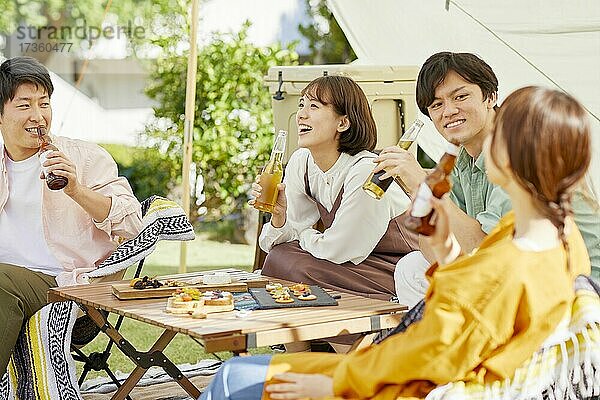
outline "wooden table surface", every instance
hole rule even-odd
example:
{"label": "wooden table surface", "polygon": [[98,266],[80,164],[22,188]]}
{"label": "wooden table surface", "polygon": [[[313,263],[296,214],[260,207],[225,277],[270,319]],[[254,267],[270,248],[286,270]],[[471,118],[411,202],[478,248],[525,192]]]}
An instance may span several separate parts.
{"label": "wooden table surface", "polygon": [[[251,348],[297,341],[317,339],[352,333],[369,332],[396,326],[407,308],[403,305],[342,293],[337,306],[290,308],[286,309],[254,310],[244,317],[240,317],[236,311],[208,314],[207,319],[194,319],[188,316],[178,316],[164,312],[166,302],[165,298],[151,299],[120,300],[112,294],[112,282],[56,288],[51,289],[48,295],[50,301],[73,300],[77,302],[180,333],[196,338],[204,344],[208,352],[223,351],[245,351]],[[247,272],[230,269],[218,271],[228,272],[235,276],[247,276]],[[184,278],[197,276],[203,273],[198,272],[181,275],[173,275],[168,277]]]}

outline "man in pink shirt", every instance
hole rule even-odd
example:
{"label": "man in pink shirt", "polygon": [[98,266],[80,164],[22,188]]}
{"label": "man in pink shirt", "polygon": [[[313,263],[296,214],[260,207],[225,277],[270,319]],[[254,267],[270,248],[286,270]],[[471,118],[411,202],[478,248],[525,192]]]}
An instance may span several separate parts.
{"label": "man in pink shirt", "polygon": [[[94,144],[49,134],[52,120],[51,97],[54,88],[47,69],[34,58],[17,57],[0,64],[0,129],[3,141],[0,157],[0,305],[0,377],[6,370],[9,359],[23,323],[47,303],[46,295],[49,288],[83,282],[82,274],[91,271],[116,248],[118,238],[133,238],[141,229],[141,207],[125,178],[118,176],[116,163],[106,151]],[[49,152],[46,160],[41,163],[38,159],[40,144],[39,129],[59,150]],[[68,183],[62,190],[49,190],[43,177],[50,172],[68,179]]]}

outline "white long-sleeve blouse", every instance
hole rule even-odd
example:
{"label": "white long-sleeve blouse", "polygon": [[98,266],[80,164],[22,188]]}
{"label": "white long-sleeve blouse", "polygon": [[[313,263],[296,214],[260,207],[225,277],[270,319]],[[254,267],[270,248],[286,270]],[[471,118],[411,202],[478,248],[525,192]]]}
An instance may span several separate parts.
{"label": "white long-sleeve blouse", "polygon": [[[309,150],[301,148],[293,153],[285,169],[285,177],[287,204],[286,223],[280,228],[275,228],[269,223],[264,226],[259,239],[259,246],[267,252],[277,244],[298,240],[301,248],[317,258],[324,259],[339,264],[349,261],[357,265],[366,259],[386,232],[390,220],[403,213],[410,206],[410,200],[397,184],[392,184],[381,200],[375,200],[364,192],[362,185],[375,166],[373,162],[375,154],[365,150],[353,156],[342,152],[334,165],[326,172],[322,171],[315,162]],[[317,206],[307,195],[305,191],[304,175],[308,164],[309,182],[312,196],[330,212],[340,191],[344,187],[341,203],[332,225],[322,233],[312,228],[320,217]]]}

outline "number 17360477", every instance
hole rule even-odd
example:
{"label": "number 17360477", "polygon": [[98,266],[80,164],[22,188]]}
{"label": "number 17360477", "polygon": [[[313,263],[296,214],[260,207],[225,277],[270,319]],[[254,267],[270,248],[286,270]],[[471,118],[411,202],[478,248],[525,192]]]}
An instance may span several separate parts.
{"label": "number 17360477", "polygon": [[43,52],[67,52],[71,51],[73,44],[72,42],[54,42],[56,43],[48,42],[23,42],[19,44],[21,52],[25,53],[30,52],[36,53]]}

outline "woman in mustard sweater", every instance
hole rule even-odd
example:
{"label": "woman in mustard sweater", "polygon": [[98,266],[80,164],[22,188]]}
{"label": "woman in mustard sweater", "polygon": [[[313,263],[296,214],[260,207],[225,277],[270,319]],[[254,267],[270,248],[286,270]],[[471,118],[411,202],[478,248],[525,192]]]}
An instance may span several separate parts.
{"label": "woman in mustard sweater", "polygon": [[563,92],[537,87],[518,89],[508,97],[497,114],[494,132],[484,144],[487,173],[491,181],[501,186],[510,196],[513,207],[472,255],[461,255],[460,247],[449,228],[443,200],[435,200],[433,205],[437,213],[436,232],[430,239],[437,261],[426,274],[430,282],[423,318],[401,333],[391,336],[380,343],[346,355],[311,353],[236,358],[226,362],[200,399],[290,399],[336,397],[359,399],[423,398],[436,387],[450,382],[483,383],[513,378],[514,371],[533,355],[567,315],[574,298],[573,281],[578,274],[590,274],[590,264],[585,245],[572,219],[570,205],[572,189],[584,175],[591,161],[591,135],[585,111],[577,101]]}

